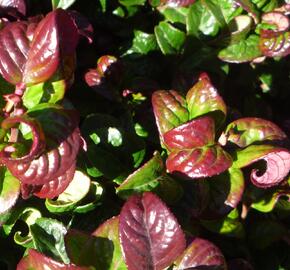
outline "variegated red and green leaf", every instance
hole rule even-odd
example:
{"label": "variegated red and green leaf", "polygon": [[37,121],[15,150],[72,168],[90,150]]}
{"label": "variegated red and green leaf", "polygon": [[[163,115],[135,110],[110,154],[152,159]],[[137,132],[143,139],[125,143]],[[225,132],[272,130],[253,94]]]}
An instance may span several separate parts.
{"label": "variegated red and green leaf", "polygon": [[252,118],[242,118],[232,122],[228,125],[226,129],[225,134],[227,141],[231,142],[241,147],[245,147],[253,143],[258,142],[269,140],[282,140],[287,138],[287,135],[275,124],[267,120],[259,118]]}
{"label": "variegated red and green leaf", "polygon": [[160,136],[162,137],[163,134],[168,131],[188,121],[189,117],[187,108],[186,107],[186,102],[182,96],[177,92],[173,90],[168,91],[160,90],[153,93],[152,98],[152,104],[156,121]]}
{"label": "variegated red and green leaf", "polygon": [[233,163],[233,167],[238,168],[242,168],[247,166],[258,161],[262,160],[266,162],[266,169],[261,172],[256,169],[252,170],[251,175],[251,180],[253,183],[255,185],[262,188],[266,188],[271,187],[277,185],[284,180],[289,173],[290,169],[290,151],[284,148],[280,148],[268,145],[253,145],[241,150],[237,150],[235,154],[236,155],[235,160]]}
{"label": "variegated red and green leaf", "polygon": [[210,146],[206,146],[190,149],[185,149],[174,151],[170,153],[166,162],[167,169],[171,173],[180,173],[185,175],[191,178],[198,178],[209,177],[214,175],[218,175],[226,170],[231,166],[232,162],[231,156],[226,152],[218,145],[214,145]]}
{"label": "variegated red and green leaf", "polygon": [[198,82],[187,92],[186,98],[189,114],[189,119],[193,119],[199,116],[205,115],[210,113],[214,118],[218,127],[224,120],[227,112],[226,106],[222,98],[218,93],[214,86],[212,84],[207,74],[204,73],[200,75]]}

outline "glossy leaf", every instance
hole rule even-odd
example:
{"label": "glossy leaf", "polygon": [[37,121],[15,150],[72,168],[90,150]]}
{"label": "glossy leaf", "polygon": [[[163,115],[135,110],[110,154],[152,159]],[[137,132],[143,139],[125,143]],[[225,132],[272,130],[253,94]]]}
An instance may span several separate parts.
{"label": "glossy leaf", "polygon": [[134,37],[132,46],[129,50],[128,53],[134,53],[147,54],[152,51],[154,51],[158,49],[156,38],[153,34],[150,34],[137,30],[135,31],[134,32]]}
{"label": "glossy leaf", "polygon": [[205,116],[191,121],[172,129],[164,134],[164,142],[166,146],[170,151],[195,148],[196,147],[200,147],[214,144],[214,138],[215,134],[214,121],[212,118]]}
{"label": "glossy leaf", "polygon": [[242,118],[233,122],[228,125],[225,132],[225,136],[227,137],[227,141],[229,141],[241,147],[245,147],[253,143],[268,140],[282,140],[287,138],[286,134],[276,125],[270,121],[259,118]]}
{"label": "glossy leaf", "polygon": [[178,270],[193,269],[204,266],[220,266],[219,270],[220,269],[226,269],[226,264],[225,259],[218,247],[208,241],[201,238],[195,238],[179,258],[175,261],[175,265],[174,270]]}
{"label": "glossy leaf", "polygon": [[165,22],[160,22],[159,25],[154,28],[154,31],[156,36],[157,42],[163,54],[167,55],[168,54],[175,54],[175,53],[180,51],[185,41],[186,36],[185,33],[175,27],[169,23]]}
{"label": "glossy leaf", "polygon": [[89,191],[91,182],[89,177],[80,171],[76,170],[73,178],[69,185],[64,191],[64,192],[60,194],[56,200],[47,199],[45,203],[45,204],[49,211],[56,213],[58,212],[62,212],[69,211],[75,208],[78,203],[86,196]]}
{"label": "glossy leaf", "polygon": [[7,25],[0,33],[0,72],[4,79],[11,83],[15,85],[21,82],[23,73],[25,68],[26,60],[28,56],[30,46],[30,42],[27,34],[28,28],[28,24],[25,22],[14,22]]}
{"label": "glossy leaf", "polygon": [[17,270],[25,270],[29,269],[36,270],[44,270],[48,269],[53,270],[89,270],[89,268],[76,266],[72,264],[64,264],[54,260],[33,249],[30,249],[27,256],[26,256],[19,262],[17,266]]}
{"label": "glossy leaf", "polygon": [[260,160],[264,160],[266,163],[266,167],[265,171],[261,172],[256,169],[252,170],[251,176],[251,180],[253,184],[259,187],[266,188],[277,185],[288,175],[290,168],[290,153],[287,149],[274,147],[267,145],[253,145],[248,147],[243,150],[236,151],[236,157],[233,163],[233,167],[238,168],[242,168]]}
{"label": "glossy leaf", "polygon": [[170,153],[166,162],[166,167],[170,173],[181,173],[186,175],[191,178],[199,178],[208,177],[220,174],[231,166],[232,162],[230,155],[226,152],[218,145],[214,146],[206,146],[197,148],[189,149],[185,149],[177,151],[174,151]]}
{"label": "glossy leaf", "polygon": [[186,24],[186,17],[188,13],[189,8],[182,7],[174,8],[168,7],[164,9],[159,10],[166,19],[168,21],[172,23],[179,23]]}
{"label": "glossy leaf", "polygon": [[78,42],[78,35],[77,28],[68,14],[63,9],[58,9],[52,12],[51,12],[40,22],[35,30],[24,71],[23,72],[23,81],[28,85],[36,84],[47,80],[54,74],[62,60],[61,58],[73,55]]}
{"label": "glossy leaf", "polygon": [[23,15],[27,14],[26,13],[26,5],[25,0],[1,0],[0,3],[0,7],[9,8],[14,8],[20,13]]}
{"label": "glossy leaf", "polygon": [[218,126],[222,123],[226,115],[226,106],[222,98],[212,84],[207,74],[204,73],[200,75],[198,82],[188,91],[186,98],[187,103],[190,116],[188,118],[193,119],[199,116],[214,112],[213,116],[215,117],[216,123]]}
{"label": "glossy leaf", "polygon": [[53,9],[62,8],[62,9],[66,9],[70,7],[76,0],[52,0],[51,3],[52,1],[52,5]]}
{"label": "glossy leaf", "polygon": [[162,160],[160,155],[157,151],[152,158],[140,168],[130,175],[127,178],[116,190],[119,196],[125,199],[130,196],[136,193],[141,193],[147,191],[151,191],[159,185],[159,178],[165,174],[165,167]]}
{"label": "glossy leaf", "polygon": [[146,0],[119,0],[119,2],[125,6],[129,6],[127,7],[138,5],[142,5],[144,4]]}
{"label": "glossy leaf", "polygon": [[45,218],[38,218],[34,224],[30,226],[31,233],[33,238],[34,245],[39,251],[49,255],[50,256],[65,263],[69,263],[70,262],[65,250],[64,237],[67,231],[63,224],[55,219]]}
{"label": "glossy leaf", "polygon": [[259,21],[259,13],[254,4],[253,1],[249,0],[236,0],[236,3],[239,5],[251,15],[254,19],[256,23]]}
{"label": "glossy leaf", "polygon": [[109,240],[113,243],[113,247],[111,245],[111,248],[113,248],[112,254],[112,259],[109,267],[108,270],[123,270],[127,269],[122,254],[119,237],[119,217],[113,217],[108,220],[99,226],[97,230],[93,233],[94,236],[101,237],[105,238]]}
{"label": "glossy leaf", "polygon": [[126,202],[121,211],[119,223],[119,228],[120,240],[124,258],[127,266],[129,270],[140,269],[153,269],[160,270],[168,267],[185,248],[185,239],[182,231],[177,221],[163,202],[155,195],[149,192],[147,192],[142,195],[134,195]]}
{"label": "glossy leaf", "polygon": [[12,208],[15,204],[17,200],[20,193],[20,184],[19,180],[12,176],[9,171],[2,167],[0,169],[0,214],[2,214]]}
{"label": "glossy leaf", "polygon": [[262,53],[259,48],[259,37],[256,35],[252,34],[246,39],[234,44],[230,45],[219,52],[218,57],[222,60],[226,62],[235,63],[242,63],[252,61],[256,58],[261,57]]}
{"label": "glossy leaf", "polygon": [[152,98],[152,103],[156,121],[157,125],[160,135],[162,135],[166,132],[188,121],[188,112],[186,106],[186,102],[183,97],[173,90],[169,91],[160,90],[153,93]]}
{"label": "glossy leaf", "polygon": [[250,16],[244,15],[238,15],[240,16],[236,16],[233,21],[229,24],[229,28],[231,32],[230,43],[232,44],[237,43],[246,38],[247,34],[248,34],[252,27],[252,20]]}
{"label": "glossy leaf", "polygon": [[[194,3],[196,1],[194,0],[160,0],[159,2],[159,6],[173,7],[188,6]],[[150,0],[151,4],[154,0]]]}

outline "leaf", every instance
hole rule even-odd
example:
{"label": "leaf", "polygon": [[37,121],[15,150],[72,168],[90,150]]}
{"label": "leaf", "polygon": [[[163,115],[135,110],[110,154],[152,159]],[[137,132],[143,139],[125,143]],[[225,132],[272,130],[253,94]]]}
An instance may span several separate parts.
{"label": "leaf", "polygon": [[246,39],[234,44],[230,45],[227,47],[223,49],[218,53],[218,57],[223,61],[233,63],[242,63],[252,61],[256,58],[261,57],[262,53],[259,48],[259,37],[256,35],[252,34]]}
{"label": "leaf", "polygon": [[222,98],[212,84],[207,74],[204,73],[199,76],[199,80],[188,92],[186,96],[186,100],[188,105],[189,115],[190,113],[189,119],[193,119],[199,116],[212,113],[218,127],[224,120],[227,112],[226,106]]}
{"label": "leaf", "polygon": [[249,117],[247,118],[242,118],[234,121],[228,125],[226,129],[225,134],[227,141],[231,142],[241,147],[245,147],[255,142],[259,142],[269,140],[282,140],[287,138],[286,134],[281,130],[278,126],[271,122],[260,118],[255,118]]}
{"label": "leaf", "polygon": [[160,270],[168,267],[185,248],[185,239],[182,231],[177,221],[163,202],[155,195],[149,192],[147,192],[142,195],[134,195],[125,203],[121,211],[119,221],[119,232],[121,245],[124,257],[128,270],[141,269],[153,269]]}
{"label": "leaf", "polygon": [[29,52],[30,43],[27,32],[29,28],[27,22],[14,22],[7,25],[4,29],[0,31],[0,72],[4,79],[10,83],[16,85],[22,81],[22,75],[24,71],[27,57]]}
{"label": "leaf", "polygon": [[245,10],[254,18],[256,24],[257,22],[258,24],[259,18],[259,11],[258,11],[253,3],[253,1],[249,0],[236,0],[235,2],[239,5]]}
{"label": "leaf", "polygon": [[167,20],[172,23],[180,23],[184,24],[186,23],[186,19],[188,12],[189,9],[184,7],[170,8],[169,6],[168,8],[162,9],[160,11],[166,19]]}
{"label": "leaf", "polygon": [[52,259],[33,249],[29,249],[28,254],[28,255],[21,259],[17,266],[17,270],[25,270],[29,269],[38,270],[44,270],[48,269],[53,270],[62,270],[60,269],[67,270],[89,270],[89,268],[76,266],[71,264],[64,264],[56,261]]}
{"label": "leaf", "polygon": [[1,0],[0,3],[0,7],[10,8],[14,8],[20,13],[23,15],[26,15],[26,5],[25,0]]}
{"label": "leaf", "polygon": [[69,211],[75,208],[80,201],[86,196],[89,191],[91,181],[89,177],[80,171],[76,170],[78,171],[75,171],[74,177],[67,188],[65,189],[63,193],[60,194],[56,200],[47,199],[45,203],[46,206],[49,211],[55,213]]}
{"label": "leaf", "polygon": [[119,217],[113,217],[108,220],[99,226],[97,230],[93,232],[93,235],[105,238],[109,240],[113,243],[113,247],[111,244],[109,248],[114,249],[110,252],[107,252],[107,254],[112,253],[112,259],[109,266],[108,270],[126,270],[127,268],[124,261],[120,244],[119,235]]}
{"label": "leaf", "polygon": [[152,104],[155,117],[158,129],[161,136],[168,131],[188,121],[188,112],[186,106],[186,102],[181,95],[177,92],[173,90],[167,91],[163,90],[159,90],[154,92],[152,96]]}
{"label": "leaf", "polygon": [[266,163],[266,169],[262,173],[256,169],[252,170],[251,175],[251,180],[253,183],[255,185],[262,188],[266,188],[277,185],[288,175],[290,168],[290,153],[287,149],[275,147],[267,145],[253,145],[241,150],[236,151],[236,155],[235,159],[233,163],[233,167],[238,168],[242,168],[260,160],[264,160]]}
{"label": "leaf", "polygon": [[231,166],[232,162],[230,155],[217,145],[212,146],[206,146],[197,148],[174,151],[170,153],[166,162],[166,167],[170,173],[181,173],[191,178],[200,178],[213,176],[221,173],[227,169]]}
{"label": "leaf", "polygon": [[128,52],[130,53],[134,53],[147,54],[158,49],[158,45],[156,39],[156,37],[152,34],[148,34],[148,33],[137,30],[135,30],[134,33],[134,37],[132,46],[129,50]]}
{"label": "leaf", "polygon": [[64,58],[73,55],[78,42],[78,34],[77,29],[70,16],[63,9],[58,9],[51,12],[40,22],[35,30],[28,56],[23,73],[23,82],[28,86],[42,82],[43,82],[50,78],[56,71]]}
{"label": "leaf", "polygon": [[138,5],[144,5],[146,1],[147,0],[119,0],[119,2],[123,5],[127,7]]}
{"label": "leaf", "polygon": [[215,245],[208,241],[200,238],[195,238],[182,254],[178,258],[175,262],[174,270],[180,270],[191,269],[195,268],[200,269],[197,267],[208,266],[221,266],[221,269],[226,269],[226,262],[224,257],[219,249]]}
{"label": "leaf", "polygon": [[64,237],[67,231],[63,224],[58,221],[54,219],[46,218],[38,218],[34,224],[30,226],[30,228],[33,239],[34,244],[37,250],[48,255],[57,260],[63,261],[65,263],[69,263],[70,261],[65,250]]}
{"label": "leaf", "polygon": [[203,116],[205,117],[198,118],[170,130],[164,134],[164,142],[169,151],[188,149],[210,145],[214,144],[215,129],[214,126],[214,121],[211,117]]}
{"label": "leaf", "polygon": [[231,30],[230,44],[234,44],[240,42],[240,41],[245,39],[247,36],[252,27],[252,20],[250,16],[246,15],[241,15],[237,16],[230,22],[229,27],[230,32]]}
{"label": "leaf", "polygon": [[120,197],[125,199],[132,195],[137,193],[141,193],[147,191],[151,191],[159,185],[159,178],[165,174],[165,167],[163,163],[162,159],[159,153],[155,151],[153,158],[151,159],[140,168],[130,175],[127,178],[116,190],[117,193]]}
{"label": "leaf", "polygon": [[62,9],[66,9],[70,7],[76,0],[51,0],[53,9],[62,8]]}
{"label": "leaf", "polygon": [[231,270],[254,270],[254,269],[250,263],[244,259],[238,258],[237,259],[233,259],[228,262],[228,269]]}
{"label": "leaf", "polygon": [[17,200],[20,193],[20,184],[18,179],[12,176],[8,170],[2,167],[0,169],[0,215],[6,212],[12,208],[15,204]]}
{"label": "leaf", "polygon": [[[188,6],[194,3],[196,1],[194,0],[160,0],[159,6],[173,7]],[[155,0],[149,0],[151,3]]]}
{"label": "leaf", "polygon": [[[218,23],[219,24],[221,28],[223,28],[227,25],[223,14],[222,11],[221,6],[220,8],[219,4],[216,4],[214,0],[201,0],[201,2],[205,7],[205,8],[209,10],[215,18]],[[220,2],[216,2],[218,3]]]}
{"label": "leaf", "polygon": [[155,26],[154,31],[154,32],[156,36],[157,42],[163,54],[167,55],[168,54],[174,54],[180,51],[185,41],[186,37],[185,33],[176,28],[170,24],[166,22],[160,22],[158,26]]}

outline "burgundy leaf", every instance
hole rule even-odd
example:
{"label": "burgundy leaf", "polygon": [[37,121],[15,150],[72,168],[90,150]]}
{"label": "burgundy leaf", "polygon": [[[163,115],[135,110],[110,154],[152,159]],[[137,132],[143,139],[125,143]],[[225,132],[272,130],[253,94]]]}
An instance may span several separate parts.
{"label": "burgundy leaf", "polygon": [[265,56],[272,57],[280,56],[281,57],[287,56],[290,52],[290,43],[289,20],[287,16],[282,13],[278,12],[271,12],[263,15],[262,22],[275,26],[277,28],[274,30],[268,30],[262,29],[261,31],[260,44],[260,48],[262,52]]}
{"label": "burgundy leaf", "polygon": [[229,124],[226,129],[225,134],[227,140],[241,147],[245,147],[255,142],[263,141],[268,140],[282,140],[288,137],[286,135],[278,126],[271,122],[260,118],[241,118]]}
{"label": "burgundy leaf", "polygon": [[45,137],[42,129],[38,121],[29,117],[25,115],[26,116],[18,116],[7,118],[1,123],[1,127],[5,130],[15,127],[18,124],[23,123],[29,126],[31,130],[33,138],[32,139],[33,141],[29,152],[21,157],[11,157],[11,153],[14,152],[10,150],[11,146],[5,147],[0,153],[0,161],[7,165],[11,163],[17,164],[25,162],[29,162],[42,153],[45,147]]}
{"label": "burgundy leaf", "polygon": [[93,87],[98,87],[101,83],[103,77],[99,72],[97,69],[91,69],[85,73],[85,80],[88,85],[88,86]]}
{"label": "burgundy leaf", "polygon": [[11,83],[15,85],[22,81],[22,76],[24,69],[29,50],[29,40],[27,34],[28,24],[25,22],[14,22],[7,25],[0,33],[0,72],[4,79]]}
{"label": "burgundy leaf", "polygon": [[61,9],[56,9],[48,14],[39,24],[35,30],[34,36],[32,41],[24,71],[23,77],[23,81],[28,85],[34,84],[45,81],[51,77],[57,69],[60,63],[65,57],[73,55],[78,42],[78,34],[76,26],[67,12]]}
{"label": "burgundy leaf", "polygon": [[87,270],[91,269],[87,267],[82,267],[76,266],[72,264],[64,264],[56,261],[52,259],[33,249],[29,249],[28,254],[28,255],[21,259],[17,266],[17,270],[26,270],[30,269],[37,270],[44,270],[48,269],[53,270]]}
{"label": "burgundy leaf", "polygon": [[288,174],[290,170],[290,151],[286,149],[282,148],[278,148],[266,145],[252,145],[243,150],[236,152],[236,159],[234,162],[233,166],[237,168],[242,168],[260,160],[264,160],[266,163],[266,169],[263,173],[256,169],[253,170],[251,174],[251,180],[253,183],[255,185],[262,188],[266,188],[274,186],[279,184]]}
{"label": "burgundy leaf", "polygon": [[188,149],[196,147],[201,147],[206,145],[210,145],[214,144],[215,131],[214,126],[214,120],[210,117],[205,116],[198,119],[196,119],[172,129],[164,134],[164,142],[167,148],[171,151],[175,149]]}
{"label": "burgundy leaf", "polygon": [[208,241],[200,238],[195,238],[192,242],[183,253],[179,257],[175,263],[176,265],[176,270],[194,269],[203,266],[221,266],[217,269],[226,269],[226,262],[224,257],[219,249],[215,245]]}
{"label": "burgundy leaf", "polygon": [[134,270],[149,269],[160,270],[169,266],[185,248],[185,238],[178,222],[166,206],[157,196],[149,192],[147,192],[142,195],[135,195],[129,198],[122,209],[119,220],[119,232],[121,245],[124,257],[128,270]]}
{"label": "burgundy leaf", "polygon": [[173,90],[168,91],[160,90],[153,93],[152,98],[152,103],[158,129],[161,136],[166,132],[188,121],[188,112],[186,106],[186,102],[183,97]]}
{"label": "burgundy leaf", "polygon": [[168,157],[166,164],[167,168],[170,173],[178,172],[186,175],[191,178],[199,178],[208,177],[219,174],[226,170],[231,166],[232,162],[230,155],[226,152],[218,145],[211,146],[206,146],[197,148],[189,149],[185,149],[171,152]]}
{"label": "burgundy leaf", "polygon": [[0,0],[0,7],[10,8],[14,8],[15,9],[20,13],[23,15],[27,14],[26,13],[26,5],[25,0]]}
{"label": "burgundy leaf", "polygon": [[189,90],[187,94],[186,99],[188,106],[189,115],[189,119],[192,119],[202,115],[215,112],[213,115],[216,121],[217,125],[220,125],[223,121],[226,115],[227,111],[226,106],[222,98],[212,84],[209,77],[206,73],[202,73],[199,78],[199,81]]}

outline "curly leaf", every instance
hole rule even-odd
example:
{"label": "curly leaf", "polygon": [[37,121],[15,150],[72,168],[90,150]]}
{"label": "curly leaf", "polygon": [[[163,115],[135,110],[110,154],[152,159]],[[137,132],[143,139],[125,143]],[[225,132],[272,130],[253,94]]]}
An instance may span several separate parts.
{"label": "curly leaf", "polygon": [[44,270],[48,269],[53,270],[89,270],[89,268],[76,266],[72,264],[64,264],[56,261],[52,259],[33,249],[28,250],[28,255],[21,259],[17,266],[17,270],[25,270],[29,269],[38,270]]}
{"label": "curly leaf", "polygon": [[261,57],[262,53],[259,48],[259,37],[256,35],[252,34],[246,39],[244,39],[237,43],[229,45],[229,46],[223,49],[219,52],[218,57],[222,60],[226,62],[235,63],[242,63],[252,61],[256,58]]}
{"label": "curly leaf", "polygon": [[225,133],[227,140],[241,147],[245,147],[253,143],[268,140],[282,140],[288,137],[278,126],[271,122],[260,118],[248,118],[242,118],[232,122],[227,127]]}
{"label": "curly leaf", "polygon": [[166,206],[157,196],[149,192],[147,192],[142,195],[134,195],[125,203],[121,211],[119,222],[119,230],[120,240],[124,258],[127,266],[129,270],[140,269],[153,269],[160,270],[168,267],[185,248],[185,239],[182,231],[177,221]]}
{"label": "curly leaf", "polygon": [[266,188],[271,187],[277,185],[288,175],[290,168],[290,154],[289,150],[283,148],[279,148],[267,145],[253,145],[241,150],[236,151],[236,157],[233,163],[233,167],[238,168],[242,168],[260,160],[264,160],[266,163],[266,170],[262,174],[256,169],[252,170],[251,176],[251,180],[253,183],[255,185],[262,188]]}
{"label": "curly leaf", "polygon": [[2,167],[0,169],[0,215],[7,211],[14,206],[17,200],[20,193],[20,184],[19,180],[12,176],[9,171]]}
{"label": "curly leaf", "polygon": [[206,116],[191,121],[185,124],[179,126],[169,131],[164,134],[164,142],[167,148],[171,151],[178,149],[182,150],[183,149],[190,149],[196,147],[201,147],[206,145],[210,145],[214,144],[214,138],[215,134],[214,125],[214,120],[211,118]]}
{"label": "curly leaf", "polygon": [[0,72],[4,79],[10,83],[15,85],[22,82],[22,75],[24,71],[26,60],[28,56],[30,45],[29,39],[27,35],[28,27],[28,23],[20,21],[22,22],[14,22],[7,25],[0,33]]}
{"label": "curly leaf", "polygon": [[259,13],[255,6],[252,2],[253,1],[247,0],[236,0],[235,2],[239,5],[251,15],[254,19],[256,23],[259,21]]}
{"label": "curly leaf", "polygon": [[224,257],[219,249],[215,245],[208,241],[200,238],[195,238],[179,258],[175,261],[175,265],[174,270],[178,270],[193,269],[204,266],[219,266],[221,270],[226,270],[226,262]]}
{"label": "curly leaf", "polygon": [[232,163],[232,160],[229,154],[223,150],[220,146],[216,145],[211,146],[207,146],[191,149],[187,149],[176,151],[170,153],[166,162],[166,166],[169,172],[172,173],[176,172],[184,174],[191,178],[200,178],[213,176],[221,173],[230,167]]}
{"label": "curly leaf", "polygon": [[53,75],[65,57],[73,55],[78,42],[78,34],[77,29],[70,16],[63,9],[58,9],[51,12],[40,22],[35,30],[24,71],[23,72],[23,81],[28,85],[36,84],[47,80]]}
{"label": "curly leaf", "polygon": [[205,72],[199,76],[198,82],[187,92],[186,99],[188,106],[189,114],[190,114],[189,118],[192,119],[202,115],[210,113],[215,112],[214,116],[217,124],[219,125],[223,122],[227,112],[226,110],[226,106],[222,98],[212,84],[207,74]]}
{"label": "curly leaf", "polygon": [[124,261],[122,254],[122,252],[119,237],[119,217],[113,217],[108,220],[99,226],[97,230],[93,233],[94,236],[101,237],[105,238],[109,240],[113,243],[113,248],[111,244],[110,247],[110,252],[108,253],[112,253],[112,259],[110,263],[110,268],[109,266],[108,270],[126,270],[127,268]]}
{"label": "curly leaf", "polygon": [[188,112],[186,106],[186,102],[181,95],[179,95],[176,91],[172,90],[169,91],[161,90],[153,93],[152,98],[152,104],[157,125],[159,132],[161,136],[166,132],[188,121]]}
{"label": "curly leaf", "polygon": [[73,179],[70,183],[68,187],[64,190],[64,192],[60,194],[56,200],[47,199],[45,203],[46,206],[49,211],[55,213],[69,211],[75,208],[80,201],[86,196],[89,191],[90,187],[90,182],[91,184],[90,178],[80,171],[76,171]]}

